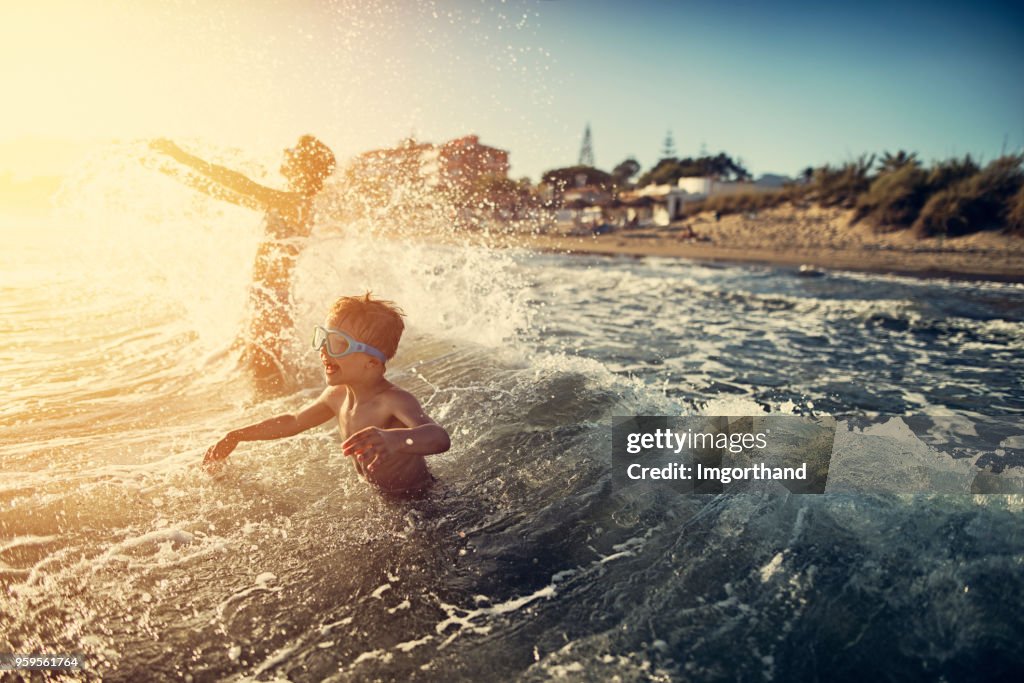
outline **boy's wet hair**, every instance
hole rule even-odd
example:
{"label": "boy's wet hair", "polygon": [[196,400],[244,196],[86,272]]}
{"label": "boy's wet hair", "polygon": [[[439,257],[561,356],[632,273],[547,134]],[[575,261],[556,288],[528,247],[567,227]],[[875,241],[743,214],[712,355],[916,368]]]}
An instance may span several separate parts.
{"label": "boy's wet hair", "polygon": [[403,311],[392,301],[372,298],[372,293],[368,292],[362,296],[350,296],[342,297],[335,301],[330,310],[330,320],[344,320],[345,331],[354,336],[357,340],[375,347],[385,354],[388,359],[392,358],[396,352],[402,334],[404,330]]}
{"label": "boy's wet hair", "polygon": [[312,135],[304,135],[299,138],[296,148],[297,153],[303,167],[307,174],[307,178],[311,191],[319,191],[322,187],[325,179],[332,174],[335,169],[336,161],[334,154],[325,144]]}

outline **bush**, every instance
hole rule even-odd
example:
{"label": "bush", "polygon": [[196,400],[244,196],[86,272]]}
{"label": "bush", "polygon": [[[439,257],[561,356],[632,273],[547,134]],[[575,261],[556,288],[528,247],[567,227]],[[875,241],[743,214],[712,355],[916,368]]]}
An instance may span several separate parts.
{"label": "bush", "polygon": [[875,155],[861,156],[856,162],[849,162],[836,169],[827,165],[814,170],[808,196],[823,206],[840,206],[846,208],[853,208],[859,195],[864,193],[870,188],[869,172],[875,161]]}
{"label": "bush", "polygon": [[963,182],[932,196],[925,205],[913,226],[914,233],[919,237],[944,236],[959,236],[972,232],[968,216],[971,211],[972,196],[968,194],[966,186]]}
{"label": "bush", "polygon": [[869,190],[857,198],[854,220],[858,221],[867,218],[878,230],[909,228],[916,220],[929,195],[928,173],[915,165],[907,164],[893,170],[879,174],[871,184]]}
{"label": "bush", "polygon": [[985,169],[958,182],[932,196],[925,205],[913,227],[917,236],[958,236],[1006,225],[1010,219],[1011,205],[1024,184],[1024,171],[1021,167],[1024,157],[1016,154],[995,159]]}
{"label": "bush", "polygon": [[954,158],[944,161],[934,163],[928,174],[928,190],[932,195],[948,188],[956,183],[971,177],[981,170],[977,163],[975,163],[969,154],[961,159]]}
{"label": "bush", "polygon": [[732,194],[718,195],[687,204],[685,209],[686,215],[692,215],[706,211],[716,211],[723,215],[754,212],[777,206],[788,200],[783,191],[778,190],[770,191],[750,191]]}
{"label": "bush", "polygon": [[1020,235],[1024,235],[1024,186],[1009,200],[1007,207],[1007,227],[1010,233]]}
{"label": "bush", "polygon": [[810,192],[808,184],[799,182],[785,184],[779,191],[785,201],[791,202],[795,206],[805,205],[808,201]]}
{"label": "bush", "polygon": [[1008,155],[992,161],[985,169],[968,179],[978,183],[980,189],[985,189],[991,199],[1005,206],[1024,184],[1024,155]]}

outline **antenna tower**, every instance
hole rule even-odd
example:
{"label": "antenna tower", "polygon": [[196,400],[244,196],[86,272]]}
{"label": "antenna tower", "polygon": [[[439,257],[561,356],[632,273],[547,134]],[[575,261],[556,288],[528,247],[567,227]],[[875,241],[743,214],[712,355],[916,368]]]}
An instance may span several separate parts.
{"label": "antenna tower", "polygon": [[578,160],[578,164],[582,166],[594,167],[595,163],[593,150],[591,130],[588,122],[586,126]]}

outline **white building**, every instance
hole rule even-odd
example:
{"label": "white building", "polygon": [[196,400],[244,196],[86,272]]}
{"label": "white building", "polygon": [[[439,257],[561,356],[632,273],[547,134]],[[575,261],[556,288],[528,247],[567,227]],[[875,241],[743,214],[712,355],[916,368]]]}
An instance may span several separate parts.
{"label": "white building", "polygon": [[688,194],[702,197],[710,195],[713,181],[708,177],[684,177],[678,179],[677,184],[678,188]]}

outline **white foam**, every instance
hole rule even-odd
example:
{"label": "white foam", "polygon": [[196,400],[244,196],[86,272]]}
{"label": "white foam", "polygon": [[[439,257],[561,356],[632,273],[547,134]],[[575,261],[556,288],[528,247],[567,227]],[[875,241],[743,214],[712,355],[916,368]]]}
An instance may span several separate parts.
{"label": "white foam", "polygon": [[762,583],[769,581],[780,569],[783,561],[783,553],[779,552],[765,565],[760,568],[759,572]]}
{"label": "white foam", "polygon": [[441,648],[447,646],[464,631],[468,631],[483,634],[490,632],[491,626],[475,623],[479,620],[514,612],[535,601],[543,599],[550,599],[556,596],[556,589],[554,584],[550,584],[528,595],[517,597],[495,605],[468,610],[439,601],[439,606],[446,612],[447,617],[435,625],[435,629],[438,635],[443,635],[449,626],[455,625],[459,628],[441,644]]}
{"label": "white foam", "polygon": [[299,643],[285,646],[280,648],[273,653],[256,668],[252,673],[253,678],[259,677],[261,674],[283,662],[299,647]]}
{"label": "white foam", "polygon": [[416,640],[406,641],[395,645],[396,649],[402,652],[407,653],[418,647],[426,644],[431,641],[435,637],[428,635]]}
{"label": "white foam", "polygon": [[58,535],[37,536],[33,535],[24,535],[15,538],[0,547],[0,554],[15,548],[36,545],[44,545],[52,543],[60,539]]}
{"label": "white foam", "polygon": [[256,577],[252,586],[241,590],[229,596],[220,602],[215,611],[219,620],[224,621],[228,607],[234,603],[241,602],[251,595],[263,592],[277,593],[284,589],[279,586],[270,586],[277,578],[272,572],[265,572],[260,574]]}
{"label": "white foam", "polygon": [[[701,411],[702,414],[710,416],[763,416],[765,412],[763,407],[752,398],[732,396],[722,396],[708,401]],[[793,405],[790,401],[788,409],[792,411]],[[780,412],[784,411],[786,407],[780,407]]]}
{"label": "white foam", "polygon": [[387,610],[389,614],[394,614],[399,611],[411,608],[411,603],[407,598],[397,605]]}
{"label": "white foam", "polygon": [[174,528],[161,528],[136,537],[127,539],[111,547],[98,558],[94,565],[96,569],[114,558],[132,559],[123,555],[128,551],[152,545],[151,552],[158,552],[163,544],[176,545],[189,545],[196,539],[192,534],[183,530]]}
{"label": "white foam", "polygon": [[351,624],[353,621],[353,617],[349,616],[337,621],[320,626],[319,631],[321,635],[327,635],[337,627]]}
{"label": "white foam", "polygon": [[353,667],[365,661],[373,660],[377,660],[383,663],[387,663],[391,661],[393,657],[393,654],[383,649],[377,649],[359,654],[352,663]]}

